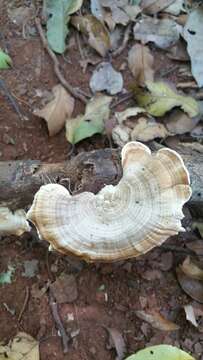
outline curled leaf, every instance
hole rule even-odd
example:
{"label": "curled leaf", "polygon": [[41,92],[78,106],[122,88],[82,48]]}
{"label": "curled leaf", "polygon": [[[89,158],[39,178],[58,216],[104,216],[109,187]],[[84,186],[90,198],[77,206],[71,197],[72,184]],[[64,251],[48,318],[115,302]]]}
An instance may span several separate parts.
{"label": "curled leaf", "polygon": [[195,315],[194,310],[192,305],[188,305],[184,306],[185,313],[186,315],[186,319],[190,322],[196,327],[198,327],[198,326]]}
{"label": "curled leaf", "polygon": [[134,117],[141,113],[145,113],[145,109],[140,107],[131,107],[121,112],[117,112],[115,113],[116,119],[117,119],[119,124],[121,124],[126,120],[131,117]]}
{"label": "curled leaf", "polygon": [[[129,108],[122,112],[116,112],[115,116],[119,124],[115,126],[112,131],[112,136],[115,143],[120,146],[124,146],[128,141],[138,141],[145,142],[150,141],[156,138],[165,138],[170,134],[166,128],[163,124],[158,122],[154,119],[148,116],[144,108],[135,107],[133,108]],[[143,113],[143,115],[140,114]]]}
{"label": "curled leaf", "polygon": [[46,120],[48,126],[49,136],[53,136],[59,132],[63,127],[67,118],[69,118],[72,114],[74,106],[74,101],[73,97],[70,96],[63,86],[59,84],[59,85],[54,86],[52,90],[54,97],[54,99],[49,102],[43,109],[34,111],[34,114]]}
{"label": "curled leaf", "polygon": [[109,118],[111,97],[102,95],[97,95],[92,98],[89,102],[86,107],[85,113],[84,115],[80,115],[75,118],[69,119],[66,122],[66,138],[71,144],[75,144],[80,141],[97,133],[103,134],[105,127],[105,121]]}
{"label": "curled leaf", "polygon": [[170,135],[165,126],[161,123],[156,122],[154,119],[150,119],[142,117],[143,118],[138,119],[136,124],[133,129],[131,133],[131,140],[145,142],[153,140],[156,138],[164,138]]}
{"label": "curled leaf", "polygon": [[195,360],[194,358],[187,353],[176,347],[169,345],[155,345],[157,346],[152,346],[145,349],[139,351],[135,354],[127,358],[126,360],[149,360],[147,359],[154,360]]}
{"label": "curled leaf", "polygon": [[23,234],[24,232],[29,231],[30,231],[30,228],[27,220],[25,211],[23,209],[19,209],[14,212],[12,211],[7,207],[0,207],[0,235],[9,235],[11,234],[19,236]]}
{"label": "curled leaf", "polygon": [[147,81],[146,84],[148,91],[144,91],[138,88],[135,89],[134,92],[136,100],[139,106],[144,107],[147,111],[149,113],[154,116],[159,117],[164,115],[168,111],[175,107],[181,107],[181,109],[187,113],[190,117],[194,117],[198,115],[199,111],[199,107],[197,101],[191,97],[187,96],[180,95],[170,87],[170,86],[163,82],[153,82]]}
{"label": "curled leaf", "polygon": [[128,64],[131,71],[135,78],[137,83],[142,86],[144,85],[146,81],[153,81],[154,77],[154,72],[153,68],[154,58],[149,48],[148,47],[141,44],[135,44],[130,50],[128,54]]}
{"label": "curled leaf", "polygon": [[101,56],[105,56],[111,45],[110,41],[110,37],[108,32],[105,27],[95,16],[91,15],[86,15],[84,16],[72,16],[71,21],[72,25],[76,27],[77,30],[85,34],[87,37],[89,45],[97,51]]}
{"label": "curled leaf", "polygon": [[104,327],[107,331],[109,335],[109,342],[108,347],[109,349],[113,348],[117,349],[116,350],[117,355],[115,360],[123,360],[126,352],[126,347],[125,342],[122,335],[118,330],[114,328]]}
{"label": "curled leaf", "polygon": [[184,261],[182,265],[180,265],[181,270],[185,273],[184,274],[193,279],[199,280],[203,280],[203,270],[198,267],[191,259],[189,255]]}
{"label": "curled leaf", "polygon": [[4,52],[4,51],[0,49],[0,70],[7,69],[12,65],[12,61],[9,55]]}
{"label": "curled leaf", "polygon": [[136,311],[136,316],[152,325],[152,327],[153,327],[159,330],[166,331],[171,331],[178,330],[179,328],[179,326],[163,317],[158,311],[154,310],[147,310],[149,311],[139,310],[141,311]]}
{"label": "curled leaf", "polygon": [[176,269],[176,271],[177,277],[180,284],[180,285],[186,294],[187,294],[192,298],[197,301],[201,303],[203,303],[203,285],[202,281],[190,278],[186,275],[185,274],[180,267]]}

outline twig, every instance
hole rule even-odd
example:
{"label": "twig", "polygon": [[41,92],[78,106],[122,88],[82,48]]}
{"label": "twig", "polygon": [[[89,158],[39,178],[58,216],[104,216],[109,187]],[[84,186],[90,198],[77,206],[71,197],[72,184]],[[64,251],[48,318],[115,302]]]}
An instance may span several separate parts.
{"label": "twig", "polygon": [[179,65],[173,65],[175,66],[171,66],[169,69],[161,71],[161,77],[164,77],[175,71],[179,68]]}
{"label": "twig", "polygon": [[121,54],[124,50],[128,42],[130,36],[131,28],[131,24],[129,24],[126,28],[125,32],[124,33],[123,40],[121,46],[112,53],[112,56],[115,57]]}
{"label": "twig", "polygon": [[50,252],[48,248],[47,247],[46,256],[46,264],[48,276],[50,280],[50,281],[54,281],[55,279],[50,269],[49,262],[49,256]]}
{"label": "twig", "polygon": [[38,31],[43,45],[53,62],[54,66],[54,71],[57,77],[60,82],[74,97],[78,99],[82,102],[86,104],[87,102],[86,98],[82,95],[75,89],[73,88],[71,84],[68,83],[61,72],[60,68],[60,64],[56,56],[52,50],[50,48],[47,41],[42,28],[41,23],[39,18],[36,18],[35,21],[36,26]]}
{"label": "twig", "polygon": [[125,94],[125,96],[124,96],[120,99],[116,101],[110,105],[111,110],[112,109],[116,107],[124,102],[133,98],[133,92],[128,92],[130,93]]}
{"label": "twig", "polygon": [[76,32],[76,40],[80,55],[80,56],[82,60],[85,60],[86,57],[85,57],[81,44],[80,40],[80,36],[78,32]]}
{"label": "twig", "polygon": [[27,285],[26,290],[25,297],[23,305],[18,317],[18,322],[20,322],[23,314],[27,306],[29,300],[30,290],[29,292],[29,288]]}
{"label": "twig", "polygon": [[58,307],[53,295],[50,290],[49,295],[49,302],[53,318],[58,329],[60,333],[62,338],[63,350],[64,353],[67,353],[69,349],[68,342],[69,344],[70,339],[66,333],[65,329],[63,325],[60,317],[58,311]]}
{"label": "twig", "polygon": [[17,102],[15,100],[13,96],[9,91],[4,80],[2,79],[0,79],[0,87],[4,92],[6,96],[10,102],[13,108],[16,112],[18,115],[21,121],[24,118],[22,113],[21,112]]}
{"label": "twig", "polygon": [[187,82],[180,82],[175,86],[178,88],[185,89],[189,88],[196,89],[198,88],[198,85],[194,82],[196,81],[189,81]]}

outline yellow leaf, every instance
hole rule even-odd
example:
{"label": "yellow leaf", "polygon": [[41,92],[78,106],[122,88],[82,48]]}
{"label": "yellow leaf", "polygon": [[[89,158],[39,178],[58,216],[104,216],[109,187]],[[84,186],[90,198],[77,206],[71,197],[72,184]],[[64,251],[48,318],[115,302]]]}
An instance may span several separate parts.
{"label": "yellow leaf", "polygon": [[198,115],[199,111],[198,103],[193,98],[188,96],[180,95],[170,87],[170,86],[163,82],[153,82],[147,81],[146,84],[148,91],[142,91],[141,89],[137,88],[134,89],[135,98],[139,106],[144,107],[148,112],[150,114],[157,117],[163,116],[168,111],[175,107],[180,107],[184,111],[191,117]]}
{"label": "yellow leaf", "polygon": [[155,360],[195,360],[194,358],[187,353],[176,347],[169,345],[159,345],[155,346],[152,346],[137,352],[137,353],[127,358],[126,360],[148,360],[146,359]]}

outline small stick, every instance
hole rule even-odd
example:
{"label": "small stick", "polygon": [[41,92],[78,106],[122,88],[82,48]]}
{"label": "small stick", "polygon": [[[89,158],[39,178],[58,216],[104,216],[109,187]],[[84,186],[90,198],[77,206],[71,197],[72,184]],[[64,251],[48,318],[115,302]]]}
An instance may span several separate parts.
{"label": "small stick", "polygon": [[46,38],[44,34],[44,32],[42,28],[41,23],[39,18],[36,18],[35,21],[36,26],[41,39],[43,45],[53,62],[54,66],[54,71],[57,77],[60,82],[74,97],[78,99],[85,104],[87,103],[87,102],[86,98],[82,95],[75,89],[73,88],[71,84],[68,83],[61,72],[60,68],[60,64],[56,56],[49,46]]}
{"label": "small stick", "polygon": [[18,317],[18,322],[20,322],[22,318],[22,316],[27,306],[29,300],[30,290],[29,292],[29,288],[27,285],[26,290],[24,302],[22,308]]}
{"label": "small stick", "polygon": [[198,86],[194,81],[190,81],[188,82],[181,82],[177,83],[176,87],[178,88],[185,89],[189,88],[196,89],[198,88]]}
{"label": "small stick", "polygon": [[84,60],[85,60],[85,56],[82,48],[80,40],[80,36],[78,32],[76,32],[76,40],[80,55],[81,59]]}
{"label": "small stick", "polygon": [[0,79],[0,88],[2,88],[6,96],[10,102],[13,108],[16,112],[21,120],[24,118],[22,114],[18,105],[13,96],[9,91],[4,80],[2,79]]}
{"label": "small stick", "polygon": [[133,98],[133,94],[134,93],[130,92],[128,93],[120,99],[116,101],[111,105],[110,106],[111,110],[112,109],[116,107],[124,102]]}
{"label": "small stick", "polygon": [[47,247],[46,256],[46,264],[48,276],[50,280],[50,281],[54,281],[55,280],[53,275],[50,269],[49,262],[49,256],[50,252],[48,248]]}
{"label": "small stick", "polygon": [[121,54],[124,50],[128,42],[130,36],[131,28],[131,24],[129,24],[126,28],[126,30],[125,30],[122,43],[120,47],[114,51],[113,50],[112,56],[115,57]]}
{"label": "small stick", "polygon": [[67,353],[69,349],[68,342],[69,344],[70,339],[66,333],[65,329],[63,325],[60,317],[58,311],[58,307],[56,302],[54,299],[54,297],[50,291],[49,296],[49,302],[53,318],[58,329],[60,333],[62,338],[63,350],[64,353]]}

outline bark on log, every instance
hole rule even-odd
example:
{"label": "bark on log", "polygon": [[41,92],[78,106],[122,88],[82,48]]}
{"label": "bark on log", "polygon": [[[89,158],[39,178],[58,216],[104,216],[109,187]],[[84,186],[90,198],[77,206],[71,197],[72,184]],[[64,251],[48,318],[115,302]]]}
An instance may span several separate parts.
{"label": "bark on log", "polygon": [[[68,162],[52,164],[43,163],[39,161],[26,160],[22,161],[0,162],[0,206],[6,206],[13,210],[21,208],[28,208],[32,202],[34,195],[41,185],[52,182],[59,183],[67,187],[72,194],[84,191],[98,192],[105,184],[116,184],[120,179],[122,175],[122,171],[120,161],[120,150],[103,149],[84,153],[78,155]],[[196,215],[203,216],[203,157],[199,154],[191,156],[183,154],[183,159],[190,173],[193,193],[192,197],[189,202],[189,206]]]}

